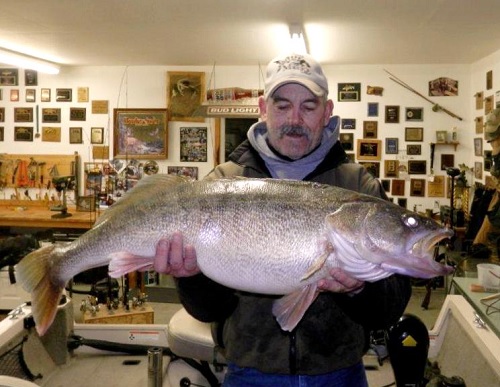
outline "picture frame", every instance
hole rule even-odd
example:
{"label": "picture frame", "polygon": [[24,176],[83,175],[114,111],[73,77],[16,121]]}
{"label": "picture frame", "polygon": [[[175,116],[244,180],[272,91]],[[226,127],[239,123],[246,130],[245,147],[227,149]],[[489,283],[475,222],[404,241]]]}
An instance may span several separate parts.
{"label": "picture frame", "polygon": [[427,172],[427,161],[425,160],[408,160],[408,174],[426,174]]}
{"label": "picture frame", "polygon": [[27,102],[36,102],[36,89],[26,89],[25,100]]}
{"label": "picture frame", "polygon": [[115,108],[113,114],[114,119],[113,148],[114,157],[119,158],[152,159],[166,159],[168,156],[168,109],[119,109]]}
{"label": "picture frame", "polygon": [[480,157],[482,156],[483,152],[483,139],[481,138],[474,138],[474,155]]}
{"label": "picture frame", "polygon": [[482,180],[483,176],[483,163],[481,162],[477,162],[477,160],[474,164],[474,178],[478,180]]}
{"label": "picture frame", "polygon": [[14,141],[27,142],[32,142],[33,140],[33,127],[24,127],[18,126],[20,127],[14,127]]}
{"label": "picture frame", "polygon": [[86,108],[72,107],[70,107],[70,121],[86,121]]}
{"label": "picture frame", "polygon": [[367,116],[370,117],[378,117],[379,113],[379,104],[375,102],[369,102],[367,105]]}
{"label": "picture frame", "polygon": [[10,101],[13,102],[18,102],[19,100],[19,89],[11,89],[10,92]]}
{"label": "picture frame", "polygon": [[194,180],[198,180],[198,167],[173,166],[168,166],[167,171],[168,174],[172,174],[175,175],[188,177]]}
{"label": "picture frame", "polygon": [[344,119],[341,119],[341,129],[350,130],[355,130],[356,128],[356,119],[354,118],[348,118]]}
{"label": "picture frame", "polygon": [[96,209],[96,196],[95,196],[89,195],[91,196],[81,196],[77,197],[76,206],[76,210],[79,212],[94,212]]}
{"label": "picture frame", "polygon": [[385,141],[385,153],[388,154],[398,154],[399,152],[399,138],[386,138]]}
{"label": "picture frame", "polygon": [[338,83],[338,102],[359,102],[361,99],[361,83]]}
{"label": "picture frame", "polygon": [[483,116],[479,116],[474,119],[475,124],[475,133],[478,134],[482,134],[484,130],[484,123]]}
{"label": "picture frame", "polygon": [[454,161],[454,154],[441,154],[441,170],[445,170],[444,171],[448,168],[453,167],[455,166]]}
{"label": "picture frame", "polygon": [[357,139],[357,160],[381,160],[381,140],[371,139]]}
{"label": "picture frame", "polygon": [[91,130],[90,138],[91,140],[91,144],[103,144],[104,142],[104,128],[102,127],[92,127]]}
{"label": "picture frame", "polygon": [[59,108],[42,108],[42,123],[60,123],[61,121],[61,109]]}
{"label": "picture frame", "polygon": [[207,147],[208,131],[207,127],[180,127],[180,162],[207,162]]}
{"label": "picture frame", "polygon": [[395,178],[399,177],[399,161],[397,160],[384,160],[384,176],[386,177],[390,177]]}
{"label": "picture frame", "polygon": [[42,127],[42,141],[45,142],[61,142],[61,128],[59,127],[44,127],[46,126]]}
{"label": "picture frame", "polygon": [[406,121],[415,122],[423,121],[423,108],[421,107],[406,107],[405,110],[405,119]]}
{"label": "picture frame", "polygon": [[204,122],[206,118],[195,113],[205,99],[205,72],[189,72],[167,71],[167,104],[170,115],[169,121]]}
{"label": "picture frame", "polygon": [[430,197],[444,197],[445,195],[445,176],[440,175],[436,175],[432,181],[429,180],[427,183],[427,196]]}
{"label": "picture frame", "polygon": [[25,81],[25,86],[38,86],[38,72],[35,70],[26,69],[25,71],[24,69]]}
{"label": "picture frame", "polygon": [[436,131],[436,143],[446,143],[447,141],[447,131]]}
{"label": "picture frame", "polygon": [[83,142],[83,128],[81,127],[70,127],[69,130],[69,143],[72,144],[82,144]]}
{"label": "picture frame", "polygon": [[424,197],[425,195],[426,181],[425,179],[419,179],[413,178],[411,179],[410,180],[410,196],[420,197]]}
{"label": "picture frame", "polygon": [[77,90],[77,102],[81,103],[85,102],[89,102],[89,88],[87,87],[78,87]]}
{"label": "picture frame", "polygon": [[459,81],[448,77],[440,77],[435,79],[428,82],[428,95],[432,97],[441,96],[457,96],[459,89]]}
{"label": "picture frame", "polygon": [[4,127],[0,127],[0,142],[3,142],[4,140]]}
{"label": "picture frame", "polygon": [[363,138],[366,139],[375,139],[377,138],[378,126],[378,122],[376,121],[363,121]]}
{"label": "picture frame", "polygon": [[5,122],[5,109],[4,107],[0,107],[0,122]]}
{"label": "picture frame", "polygon": [[385,123],[399,123],[400,121],[400,106],[396,105],[386,105],[385,108]]}
{"label": "picture frame", "polygon": [[363,166],[372,176],[376,178],[380,178],[380,163],[378,162],[368,162],[364,161],[366,162],[359,162],[359,164]]}
{"label": "picture frame", "polygon": [[71,102],[72,100],[72,89],[68,88],[57,88],[56,91],[56,99],[55,97],[56,102]]}
{"label": "picture frame", "polygon": [[49,88],[41,88],[40,94],[40,98],[41,102],[50,102],[51,100],[51,89]]}
{"label": "picture frame", "polygon": [[0,68],[0,86],[18,86],[19,82],[18,79],[18,75],[19,73],[17,68]]}
{"label": "picture frame", "polygon": [[339,138],[340,142],[342,146],[345,151],[353,151],[354,149],[354,134],[352,133],[340,133]]}
{"label": "picture frame", "polygon": [[14,122],[33,122],[33,108],[19,107],[15,107],[14,110]]}
{"label": "picture frame", "polygon": [[423,127],[406,127],[405,130],[405,141],[410,142],[423,142],[423,136],[424,130],[423,132]]}
{"label": "picture frame", "polygon": [[482,91],[478,91],[480,92],[475,93],[474,98],[475,96],[475,104],[476,110],[483,109],[484,103],[484,92]]}
{"label": "picture frame", "polygon": [[401,179],[393,179],[392,181],[391,194],[393,196],[404,196],[405,194],[405,180]]}
{"label": "picture frame", "polygon": [[421,145],[413,144],[408,144],[407,147],[407,154],[408,156],[421,155]]}

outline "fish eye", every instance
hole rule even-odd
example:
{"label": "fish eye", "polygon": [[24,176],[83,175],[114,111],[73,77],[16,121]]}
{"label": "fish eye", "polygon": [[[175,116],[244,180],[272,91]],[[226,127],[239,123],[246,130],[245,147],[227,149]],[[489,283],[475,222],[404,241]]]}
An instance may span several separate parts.
{"label": "fish eye", "polygon": [[414,228],[419,226],[419,222],[417,218],[415,216],[411,215],[406,215],[403,217],[403,221],[405,225],[411,228]]}

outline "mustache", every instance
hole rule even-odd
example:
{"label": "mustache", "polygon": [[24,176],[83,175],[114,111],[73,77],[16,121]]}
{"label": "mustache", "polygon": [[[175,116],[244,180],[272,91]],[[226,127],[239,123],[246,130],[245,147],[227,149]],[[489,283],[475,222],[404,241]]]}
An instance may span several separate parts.
{"label": "mustache", "polygon": [[285,125],[280,128],[279,133],[279,137],[282,138],[287,135],[305,136],[309,139],[311,134],[309,129],[299,125]]}

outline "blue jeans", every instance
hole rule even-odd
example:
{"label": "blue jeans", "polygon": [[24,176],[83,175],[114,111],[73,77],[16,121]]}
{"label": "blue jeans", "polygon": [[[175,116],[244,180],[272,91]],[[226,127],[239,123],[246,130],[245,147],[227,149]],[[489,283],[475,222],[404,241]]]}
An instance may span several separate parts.
{"label": "blue jeans", "polygon": [[266,374],[252,368],[242,368],[230,363],[223,383],[223,387],[368,387],[368,384],[363,363],[359,362],[358,364],[326,374],[316,375],[298,375]]}

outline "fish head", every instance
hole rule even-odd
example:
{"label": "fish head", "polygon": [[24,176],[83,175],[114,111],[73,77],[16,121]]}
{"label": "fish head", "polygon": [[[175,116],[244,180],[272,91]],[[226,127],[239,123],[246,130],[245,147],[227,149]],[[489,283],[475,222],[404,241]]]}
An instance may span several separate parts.
{"label": "fish head", "polygon": [[389,273],[397,273],[419,278],[430,278],[451,273],[452,269],[435,261],[433,254],[435,245],[443,239],[450,238],[454,232],[431,219],[386,201],[375,198],[360,197],[359,200],[344,203],[333,213],[328,215],[326,219],[331,240],[334,247],[338,251],[337,255],[348,257],[350,261],[368,262]]}

